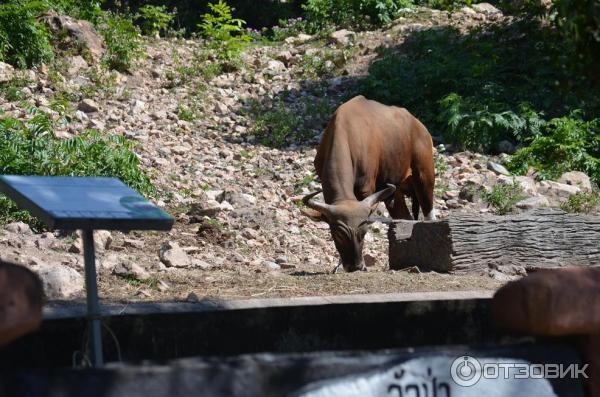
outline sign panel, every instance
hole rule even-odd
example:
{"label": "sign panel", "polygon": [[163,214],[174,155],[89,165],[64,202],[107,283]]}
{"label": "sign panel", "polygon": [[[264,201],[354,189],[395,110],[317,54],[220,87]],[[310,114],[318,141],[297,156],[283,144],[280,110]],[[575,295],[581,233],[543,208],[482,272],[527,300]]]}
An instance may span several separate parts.
{"label": "sign panel", "polygon": [[16,202],[20,208],[28,211],[42,221],[51,229],[77,229],[90,230],[95,229],[118,230],[170,230],[174,221],[172,217],[116,178],[102,177],[58,177],[36,176],[0,176],[0,191]]}
{"label": "sign panel", "polygon": [[585,369],[575,364],[570,365],[536,364],[520,359],[499,357],[479,359],[469,356],[458,357],[454,356],[437,355],[415,358],[397,365],[379,370],[323,381],[309,385],[295,396],[301,397],[378,397],[382,396],[399,397],[525,397],[557,397],[549,380],[561,376],[585,376]]}

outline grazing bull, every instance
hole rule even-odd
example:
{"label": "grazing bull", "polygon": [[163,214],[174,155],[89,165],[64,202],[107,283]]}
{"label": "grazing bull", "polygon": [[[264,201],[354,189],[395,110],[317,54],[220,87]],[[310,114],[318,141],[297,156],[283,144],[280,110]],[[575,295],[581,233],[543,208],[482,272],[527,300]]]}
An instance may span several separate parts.
{"label": "grazing bull", "polygon": [[339,106],[327,126],[314,159],[316,171],[321,180],[325,203],[313,199],[320,191],[304,196],[303,201],[310,210],[304,213],[312,218],[327,222],[330,226],[331,233],[345,271],[366,270],[362,254],[364,237],[371,222],[369,216],[380,201],[384,201],[393,219],[412,219],[403,196],[411,196],[414,219],[418,219],[419,205],[427,221],[435,219],[433,207],[434,171],[432,139],[425,126],[405,109],[386,105],[358,96]]}

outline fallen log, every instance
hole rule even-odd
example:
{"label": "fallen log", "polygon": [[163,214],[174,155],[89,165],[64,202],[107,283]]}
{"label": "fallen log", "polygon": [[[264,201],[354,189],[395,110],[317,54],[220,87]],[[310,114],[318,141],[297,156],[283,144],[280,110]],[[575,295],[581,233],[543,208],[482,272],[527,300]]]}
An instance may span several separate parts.
{"label": "fallen log", "polygon": [[391,269],[397,270],[416,266],[422,271],[429,271],[463,273],[485,273],[491,268],[508,265],[520,266],[528,270],[540,268],[549,268],[573,265],[582,266],[600,265],[600,216],[570,214],[554,209],[539,209],[531,212],[508,216],[498,216],[483,214],[457,213],[442,221],[422,222],[397,220],[390,223],[388,231],[389,245],[389,264]]}

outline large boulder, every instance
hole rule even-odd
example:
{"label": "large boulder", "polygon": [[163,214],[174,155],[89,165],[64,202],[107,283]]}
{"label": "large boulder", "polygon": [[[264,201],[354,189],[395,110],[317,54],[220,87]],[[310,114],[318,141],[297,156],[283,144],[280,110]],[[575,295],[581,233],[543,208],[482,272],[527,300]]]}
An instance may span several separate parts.
{"label": "large boulder", "polygon": [[14,76],[14,68],[10,65],[6,63],[2,62],[0,62],[0,83],[6,82],[11,80]]}
{"label": "large boulder", "polygon": [[95,30],[92,24],[88,21],[75,19],[68,16],[60,15],[53,13],[49,13],[42,18],[43,22],[48,26],[52,34],[56,37],[66,37],[60,44],[65,49],[81,49],[91,57],[95,61],[99,61],[106,51],[103,39]]}
{"label": "large boulder", "polygon": [[560,183],[574,186],[579,187],[582,191],[592,192],[592,186],[590,178],[585,173],[578,171],[569,171],[571,172],[566,172],[562,174],[558,181]]}

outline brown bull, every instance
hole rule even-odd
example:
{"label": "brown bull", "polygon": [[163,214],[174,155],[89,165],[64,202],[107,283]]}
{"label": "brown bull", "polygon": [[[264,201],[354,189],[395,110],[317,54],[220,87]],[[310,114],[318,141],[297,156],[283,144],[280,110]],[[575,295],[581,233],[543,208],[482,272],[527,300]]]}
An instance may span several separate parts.
{"label": "brown bull", "polygon": [[419,206],[423,212],[426,220],[436,219],[433,208],[434,171],[432,139],[425,126],[405,109],[386,105],[358,96],[339,106],[329,122],[321,140],[314,162],[317,173],[321,180],[325,203],[314,201],[313,197],[320,192],[311,193],[303,199],[304,203],[315,211],[306,212],[311,218],[327,222],[341,259],[341,264],[346,271],[365,270],[362,253],[364,237],[370,223],[369,216],[380,201],[384,201],[391,216],[396,219],[412,219],[405,201],[405,194],[413,199],[413,219],[418,219]]}

